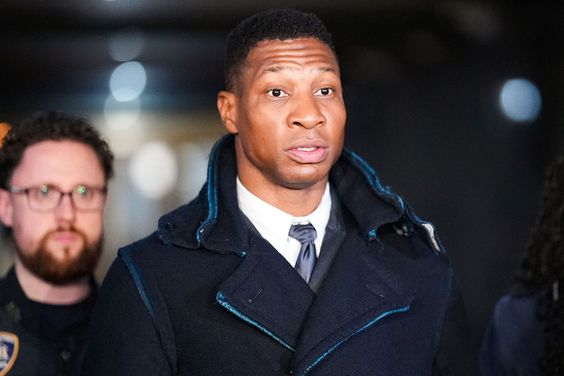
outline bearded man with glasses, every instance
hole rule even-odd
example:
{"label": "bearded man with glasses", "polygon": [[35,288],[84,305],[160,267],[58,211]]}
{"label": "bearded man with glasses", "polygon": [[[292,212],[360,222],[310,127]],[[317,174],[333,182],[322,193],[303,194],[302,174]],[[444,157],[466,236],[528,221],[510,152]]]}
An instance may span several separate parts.
{"label": "bearded man with glasses", "polygon": [[16,249],[14,264],[0,284],[0,375],[78,375],[83,357],[86,332],[97,291],[97,286],[92,275],[101,254],[103,231],[103,213],[106,201],[106,186],[113,173],[113,156],[107,144],[86,120],[56,112],[36,114],[10,130],[0,150],[0,218]]}

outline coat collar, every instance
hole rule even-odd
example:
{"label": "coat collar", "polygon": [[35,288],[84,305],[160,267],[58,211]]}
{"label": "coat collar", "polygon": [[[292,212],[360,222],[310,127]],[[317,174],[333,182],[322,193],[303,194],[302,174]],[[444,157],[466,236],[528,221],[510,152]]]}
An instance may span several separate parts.
{"label": "coat collar", "polygon": [[[250,248],[248,234],[237,205],[236,188],[236,166],[234,142],[234,136],[228,135],[222,138],[214,145],[209,158],[207,181],[197,197],[192,201],[165,215],[160,219],[157,232],[163,242],[193,249],[201,247],[220,253],[244,253]],[[358,155],[345,149],[341,157],[330,172],[330,179],[345,209],[351,212],[367,240],[376,240],[377,230],[383,224],[396,222],[404,215],[405,205],[400,197],[382,186],[376,173]]]}

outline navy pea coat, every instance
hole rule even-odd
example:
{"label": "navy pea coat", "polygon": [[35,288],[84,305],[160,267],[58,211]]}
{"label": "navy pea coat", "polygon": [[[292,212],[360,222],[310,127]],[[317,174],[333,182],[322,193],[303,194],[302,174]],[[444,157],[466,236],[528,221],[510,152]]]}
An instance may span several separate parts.
{"label": "navy pea coat", "polygon": [[353,152],[345,151],[331,172],[330,181],[342,205],[346,235],[319,289],[315,293],[268,242],[249,230],[237,205],[236,190],[236,166],[232,136],[226,136],[215,145],[210,156],[207,182],[196,199],[161,218],[155,233],[120,250],[103,283],[95,311],[92,335],[84,370],[85,375],[396,375],[460,375],[468,373],[464,316],[452,269],[431,224],[418,219],[401,198],[382,186],[373,170]]}

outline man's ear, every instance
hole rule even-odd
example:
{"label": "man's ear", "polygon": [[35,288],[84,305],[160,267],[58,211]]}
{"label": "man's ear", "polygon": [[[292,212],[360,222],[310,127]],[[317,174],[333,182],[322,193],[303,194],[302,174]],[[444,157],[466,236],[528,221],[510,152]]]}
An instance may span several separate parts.
{"label": "man's ear", "polygon": [[0,221],[7,227],[12,227],[13,221],[13,206],[8,191],[4,190],[5,189],[0,189]]}
{"label": "man's ear", "polygon": [[224,126],[229,133],[234,134],[238,134],[237,119],[237,97],[234,92],[224,91],[219,91],[217,99],[217,107]]}

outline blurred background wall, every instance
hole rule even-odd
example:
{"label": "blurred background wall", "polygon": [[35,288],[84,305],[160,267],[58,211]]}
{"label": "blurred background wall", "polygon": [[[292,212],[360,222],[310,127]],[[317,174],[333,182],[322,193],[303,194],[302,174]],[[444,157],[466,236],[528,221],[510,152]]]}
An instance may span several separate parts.
{"label": "blurred background wall", "polygon": [[[203,184],[209,147],[223,132],[215,107],[216,91],[223,89],[222,54],[224,37],[235,22],[259,10],[274,6],[293,6],[320,14],[333,34],[339,54],[348,110],[347,144],[368,160],[378,171],[383,182],[405,197],[421,217],[434,221],[458,273],[471,325],[473,342],[477,348],[495,301],[507,290],[527,242],[539,201],[544,169],[562,148],[564,121],[564,12],[561,1],[384,0],[333,2],[317,0],[286,1],[168,0],[104,0],[77,1],[1,0],[0,5],[0,120],[15,124],[37,110],[61,110],[89,117],[109,141],[116,155],[117,174],[112,183],[106,218],[105,257],[96,275],[101,281],[118,248],[153,231],[159,215],[191,199]],[[9,267],[13,251],[5,240],[0,240],[0,273]]]}

